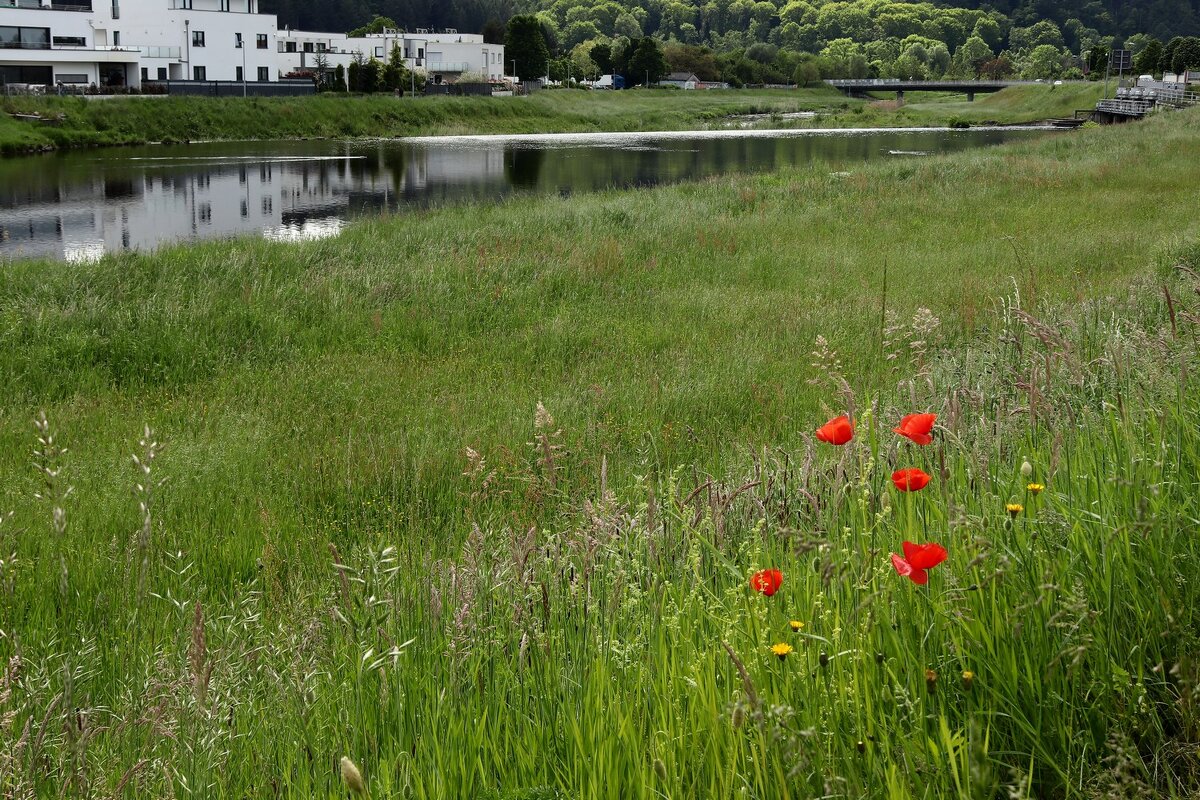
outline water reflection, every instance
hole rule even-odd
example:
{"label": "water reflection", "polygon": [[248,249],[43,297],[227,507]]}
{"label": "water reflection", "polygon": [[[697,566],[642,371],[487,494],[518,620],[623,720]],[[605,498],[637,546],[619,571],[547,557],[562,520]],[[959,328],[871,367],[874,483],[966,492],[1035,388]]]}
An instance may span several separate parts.
{"label": "water reflection", "polygon": [[851,135],[747,134],[704,139],[693,134],[664,137],[649,135],[518,139],[509,137],[355,143],[320,142],[242,143],[133,148],[0,160],[0,258],[45,257],[83,262],[117,250],[149,249],[171,241],[252,234],[282,241],[333,237],[353,218],[468,201],[497,201],[517,191],[554,194],[690,180],[725,172],[769,170],[792,166],[815,165],[835,171],[869,159],[904,157],[994,144],[1036,133],[1011,130],[973,131],[862,132]]}

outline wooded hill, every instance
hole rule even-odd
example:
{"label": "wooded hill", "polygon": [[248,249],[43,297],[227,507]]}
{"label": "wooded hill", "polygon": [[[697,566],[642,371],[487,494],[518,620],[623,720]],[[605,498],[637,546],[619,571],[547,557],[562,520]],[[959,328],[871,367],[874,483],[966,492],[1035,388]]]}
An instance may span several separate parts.
{"label": "wooded hill", "polygon": [[[548,12],[564,30],[574,23],[591,23],[605,36],[617,35],[617,20],[638,22],[639,33],[717,47],[745,45],[744,35],[781,45],[787,23],[793,20],[801,29],[800,40],[829,40],[844,37],[857,38],[875,23],[883,35],[913,34],[911,18],[932,18],[947,26],[949,37],[962,36],[959,10],[991,12],[1003,28],[1031,26],[1042,20],[1051,20],[1063,31],[1067,46],[1079,52],[1079,31],[1095,30],[1100,36],[1146,34],[1165,41],[1175,36],[1200,35],[1200,0],[963,0],[933,4],[867,0],[828,3],[823,0],[569,0],[327,0],[318,4],[305,0],[261,0],[262,11],[279,14],[280,24],[302,29],[347,31],[368,23],[376,14],[392,18],[407,28],[426,27],[481,31],[489,20],[505,21],[514,13]],[[927,25],[919,32],[929,35]]]}

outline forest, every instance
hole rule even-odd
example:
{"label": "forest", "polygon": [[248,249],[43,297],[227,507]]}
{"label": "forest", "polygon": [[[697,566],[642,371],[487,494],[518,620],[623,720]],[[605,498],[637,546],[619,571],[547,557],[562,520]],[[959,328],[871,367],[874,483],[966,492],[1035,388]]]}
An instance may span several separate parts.
{"label": "forest", "polygon": [[720,46],[731,33],[737,38],[747,33],[764,42],[784,35],[782,28],[795,21],[804,35],[819,35],[846,23],[834,21],[844,17],[852,29],[869,26],[865,19],[877,20],[884,29],[915,16],[933,16],[944,20],[961,19],[963,12],[985,12],[1005,26],[1029,27],[1045,19],[1055,23],[1070,41],[1092,28],[1101,35],[1130,36],[1140,33],[1165,41],[1174,37],[1200,35],[1200,0],[988,0],[962,0],[933,4],[870,0],[851,2],[825,2],[821,0],[583,0],[330,0],[318,4],[302,0],[262,0],[261,10],[280,16],[280,24],[307,30],[347,31],[368,23],[375,15],[390,17],[406,27],[446,28],[480,31],[489,20],[505,21],[514,14],[544,12],[565,24],[591,21],[604,35],[613,35],[617,19],[626,14],[638,23],[641,33],[660,37],[694,38],[699,43]]}

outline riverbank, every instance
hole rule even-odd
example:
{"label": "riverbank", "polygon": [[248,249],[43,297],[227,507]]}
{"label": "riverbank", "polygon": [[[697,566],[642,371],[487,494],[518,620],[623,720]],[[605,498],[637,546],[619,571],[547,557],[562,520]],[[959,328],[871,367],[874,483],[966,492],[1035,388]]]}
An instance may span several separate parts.
{"label": "riverbank", "polygon": [[[1175,268],[1200,269],[1200,221],[1190,212],[1200,175],[1196,111],[949,157],[864,166],[847,175],[800,169],[649,190],[540,198],[367,221],[330,240],[294,245],[240,239],[110,257],[90,265],[20,261],[0,271],[0,510],[15,512],[0,525],[0,662],[16,675],[0,709],[0,750],[14,794],[128,793],[252,797],[336,797],[340,756],[354,758],[376,797],[654,797],[969,796],[1083,797],[1116,787],[1127,796],[1184,796],[1195,788],[1196,668],[1200,443],[1192,276]],[[943,543],[950,553],[922,588],[897,574],[888,555],[906,541]],[[903,413],[937,411],[935,445],[923,449],[891,433]],[[854,444],[817,445],[811,431],[844,410],[859,420]],[[897,493],[889,476],[900,467],[922,467],[934,480],[923,493]],[[750,590],[751,574],[779,567],[784,584],[771,598]],[[30,421],[44,409],[54,441],[35,444]]]}
{"label": "riverbank", "polygon": [[[740,116],[761,115],[755,126],[832,127],[946,126],[958,118],[1009,124],[1071,114],[1079,87],[1018,87],[969,104],[947,97],[930,97],[904,108],[844,97],[832,89],[688,92],[674,91],[629,91],[615,92],[545,91],[528,98],[413,98],[320,96],[305,98],[116,98],[93,102],[79,98],[0,98],[0,155],[71,148],[168,142],[318,138],[362,138],[431,135],[688,130],[738,126]],[[55,123],[13,119],[12,113],[39,114]],[[816,111],[817,119],[787,119],[785,115]]]}

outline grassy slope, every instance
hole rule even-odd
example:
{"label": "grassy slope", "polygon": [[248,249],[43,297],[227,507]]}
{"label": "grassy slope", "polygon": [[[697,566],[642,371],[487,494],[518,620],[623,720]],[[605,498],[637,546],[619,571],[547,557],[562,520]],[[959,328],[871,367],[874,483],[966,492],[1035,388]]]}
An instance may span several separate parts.
{"label": "grassy slope", "polygon": [[[864,168],[848,178],[801,171],[642,191],[446,210],[363,223],[334,240],[297,245],[248,241],[209,243],[104,259],[98,264],[17,263],[0,274],[0,503],[19,512],[4,530],[46,531],[45,508],[30,502],[29,418],[45,407],[71,451],[64,459],[75,492],[64,544],[41,532],[4,541],[18,553],[17,591],[0,597],[32,663],[48,658],[56,638],[116,648],[79,681],[94,703],[128,709],[140,683],[172,679],[156,672],[154,647],[185,659],[190,600],[202,599],[229,649],[242,614],[264,614],[264,634],[289,654],[311,652],[296,617],[332,587],[326,545],[331,541],[363,566],[364,548],[400,543],[407,573],[424,573],[423,553],[452,551],[474,518],[497,530],[562,524],[560,494],[593,492],[603,453],[614,485],[690,463],[721,472],[763,446],[800,447],[835,395],[808,383],[813,340],[823,334],[838,351],[857,392],[882,393],[895,384],[877,348],[883,267],[888,267],[888,305],[906,315],[925,305],[941,317],[943,342],[967,342],[1016,284],[1028,304],[1122,295],[1133,278],[1168,264],[1200,228],[1188,210],[1200,175],[1198,116],[1184,112],[1138,126],[1085,132],[1018,147]],[[343,751],[367,754],[380,786],[405,774],[433,796],[461,796],[463,786],[551,784],[646,795],[657,771],[640,759],[657,735],[671,773],[704,781],[674,791],[725,796],[733,773],[748,774],[775,756],[732,744],[707,727],[721,717],[734,675],[715,641],[725,635],[751,650],[759,644],[715,619],[704,632],[683,621],[686,645],[653,644],[655,670],[598,677],[600,693],[573,694],[571,686],[590,687],[595,656],[570,615],[555,622],[555,644],[530,690],[492,656],[445,676],[423,611],[382,623],[393,637],[423,637],[403,680],[424,717],[411,718],[354,669],[367,645],[314,621],[322,682],[309,711],[274,692],[275,678],[262,677],[237,742],[213,738],[214,753],[233,746],[235,769],[203,772],[233,795],[266,794],[259,768],[305,797],[328,791],[329,757]],[[155,505],[159,542],[188,561],[157,564],[152,591],[182,599],[184,614],[153,602],[126,637],[119,567],[137,519],[123,470],[143,420],[169,445],[156,473],[170,478]],[[506,471],[526,464],[533,406],[540,400],[555,414],[571,454],[560,484],[518,479],[493,506],[469,503],[462,451],[469,445]],[[944,796],[946,765],[929,773],[855,759],[851,745],[830,745],[823,774],[851,775]],[[1015,720],[1050,701],[1024,696],[1022,657],[1045,664],[1055,652],[1021,652],[1007,639],[990,643],[1014,693],[988,690],[986,707]],[[1060,721],[1004,741],[1045,737],[1039,770],[1069,752],[1072,770],[1096,755],[1071,739],[1081,722],[1058,705]],[[95,743],[109,785],[150,746],[168,761],[177,757],[124,733]],[[923,734],[890,717],[896,744],[925,759]],[[459,710],[447,719],[427,680],[449,682]],[[55,602],[58,583],[57,548],[70,553],[70,596]],[[514,693],[489,699],[470,689],[487,674]],[[250,585],[267,592],[256,611],[234,607]],[[792,590],[802,606],[822,591],[815,575]],[[426,588],[405,587],[404,609],[426,608]],[[408,767],[409,734],[437,720],[448,728],[415,741]],[[732,760],[728,771],[709,759],[691,731]],[[915,657],[901,640],[871,643],[898,659]],[[697,621],[718,598],[681,600]],[[371,630],[369,606],[356,606],[354,631]],[[754,665],[755,679],[777,696],[769,666]],[[776,764],[750,780],[784,786]],[[197,730],[189,740],[210,742],[203,722],[179,712]],[[962,497],[971,514],[986,514],[987,500]],[[848,615],[857,601],[840,595],[827,601]],[[992,454],[1012,460],[1033,438]],[[623,725],[616,734],[602,720],[619,709]],[[846,520],[823,516],[818,529],[839,530]],[[973,464],[953,462],[962,488]],[[1086,687],[1056,683],[1056,691],[1087,694]],[[233,682],[242,660],[217,673]],[[741,585],[713,584],[736,599]],[[739,554],[739,569],[764,556]],[[1013,611],[996,599],[996,620]],[[298,755],[316,748],[316,765]]]}
{"label": "grassy slope", "polygon": [[[691,129],[725,125],[727,115],[818,110],[828,112],[819,125],[945,125],[953,118],[1023,122],[1068,114],[1098,90],[1090,86],[1020,87],[969,105],[951,99],[914,103],[896,113],[867,108],[862,100],[847,100],[832,90],[684,92],[610,92],[546,91],[529,98],[429,98],[415,99],[322,97],[298,99],[125,98],[90,102],[75,98],[13,98],[0,101],[2,111],[66,113],[66,122],[58,127],[15,120],[0,114],[0,154],[39,149],[168,141],[326,137],[359,137],[452,134]],[[779,119],[762,123],[779,126]],[[790,125],[814,124],[791,120]]]}

